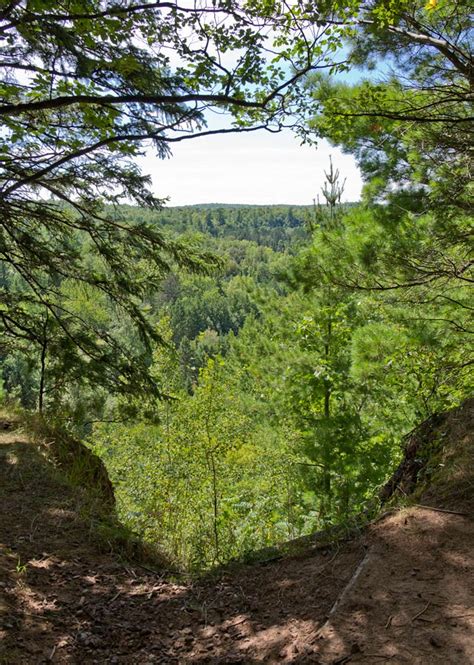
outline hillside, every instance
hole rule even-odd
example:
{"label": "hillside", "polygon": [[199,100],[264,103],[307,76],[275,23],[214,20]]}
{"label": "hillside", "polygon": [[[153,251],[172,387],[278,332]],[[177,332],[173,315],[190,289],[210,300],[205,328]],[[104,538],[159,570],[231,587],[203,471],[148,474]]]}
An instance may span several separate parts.
{"label": "hillside", "polygon": [[47,444],[38,444],[24,431],[5,421],[0,443],[0,498],[3,508],[0,529],[0,662],[10,665],[29,663],[333,663],[469,663],[474,659],[473,517],[474,443],[473,433],[474,399],[454,411],[431,418],[408,438],[405,459],[384,497],[411,494],[408,507],[393,506],[377,520],[349,537],[324,546],[320,538],[309,539],[290,555],[280,555],[267,562],[228,569],[200,581],[174,582],[140,564],[124,563],[105,550],[106,539],[97,537],[101,516],[86,511],[86,490],[72,487],[51,461]]}

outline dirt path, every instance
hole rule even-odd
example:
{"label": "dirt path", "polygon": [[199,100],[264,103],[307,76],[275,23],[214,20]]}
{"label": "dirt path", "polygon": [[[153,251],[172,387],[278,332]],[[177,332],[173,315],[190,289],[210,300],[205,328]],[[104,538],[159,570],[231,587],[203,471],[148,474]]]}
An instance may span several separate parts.
{"label": "dirt path", "polygon": [[474,662],[474,610],[473,565],[474,525],[470,506],[455,506],[465,516],[413,507],[385,518],[358,538],[341,545],[262,565],[249,566],[198,584],[174,584],[139,568],[127,568],[109,556],[100,554],[85,532],[88,528],[78,515],[78,496],[53,472],[35,446],[19,434],[0,434],[0,664],[5,665],[48,663],[125,663],[143,665],[154,663],[245,663],[411,663],[469,664]]}

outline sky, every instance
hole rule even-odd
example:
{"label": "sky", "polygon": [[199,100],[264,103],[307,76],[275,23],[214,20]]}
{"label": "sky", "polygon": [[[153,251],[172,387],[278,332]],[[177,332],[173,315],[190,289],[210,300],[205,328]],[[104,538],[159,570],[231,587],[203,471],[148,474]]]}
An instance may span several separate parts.
{"label": "sky", "polygon": [[[320,141],[318,146],[301,145],[301,141],[289,128],[277,134],[262,131],[246,133],[225,134],[196,138],[171,145],[173,153],[171,158],[163,160],[155,156],[151,150],[138,161],[144,172],[152,176],[154,194],[159,198],[170,197],[167,205],[174,206],[211,203],[271,205],[276,204],[310,205],[320,192],[324,182],[324,170],[329,169],[329,158],[332,154],[334,166],[339,169],[342,179],[347,178],[342,199],[346,201],[356,201],[360,199],[362,184],[360,173],[353,157],[345,154],[324,140]],[[231,119],[222,113],[207,113],[208,128],[229,127]],[[338,74],[339,79],[352,84],[361,78],[361,70],[353,69],[348,72]],[[221,54],[222,62],[232,70],[235,54],[232,50],[229,54]],[[345,51],[341,50],[336,59],[345,59]],[[172,55],[170,62],[179,63],[179,59]]]}
{"label": "sky", "polygon": [[252,133],[217,135],[184,141],[173,146],[173,157],[161,160],[150,152],[139,161],[144,171],[152,176],[154,194],[160,198],[169,197],[168,205],[173,206],[207,203],[261,204],[266,205],[277,204],[310,205],[319,193],[324,181],[324,170],[328,170],[330,154],[346,183],[342,200],[353,201],[359,200],[362,183],[359,171],[352,156],[345,155],[325,141],[321,141],[318,147],[301,145],[299,140],[289,129],[276,135],[264,131]]}

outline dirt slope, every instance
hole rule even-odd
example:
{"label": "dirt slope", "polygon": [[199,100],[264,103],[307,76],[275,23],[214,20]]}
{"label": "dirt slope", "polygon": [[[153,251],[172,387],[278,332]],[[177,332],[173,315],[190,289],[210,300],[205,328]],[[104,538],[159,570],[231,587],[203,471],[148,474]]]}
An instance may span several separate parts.
{"label": "dirt slope", "polygon": [[[193,584],[174,584],[137,566],[126,568],[110,555],[100,554],[80,516],[80,498],[45,461],[38,448],[19,432],[0,434],[0,664],[5,665],[47,663],[185,663],[314,663],[329,664],[356,663],[463,664],[474,663],[474,539],[473,400],[438,422],[429,435],[438,447],[418,469],[419,479],[428,485],[415,500],[430,507],[412,507],[394,511],[348,541],[324,548],[310,546],[299,555],[222,574],[217,578]],[[453,512],[433,511],[432,506]],[[423,450],[414,459],[423,459]]]}

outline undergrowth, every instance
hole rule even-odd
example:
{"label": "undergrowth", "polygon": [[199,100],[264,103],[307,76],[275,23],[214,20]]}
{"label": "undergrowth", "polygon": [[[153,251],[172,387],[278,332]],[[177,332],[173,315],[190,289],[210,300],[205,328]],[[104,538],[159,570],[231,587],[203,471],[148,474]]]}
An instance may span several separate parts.
{"label": "undergrowth", "polygon": [[[433,415],[414,430],[405,440],[405,455],[399,467],[387,485],[367,505],[366,510],[337,526],[309,535],[258,550],[250,551],[206,573],[211,575],[246,564],[261,563],[291,556],[304,555],[316,549],[337,547],[339,543],[358,536],[369,525],[381,519],[384,515],[422,502],[447,507],[455,507],[468,500],[472,501],[474,485],[474,443],[471,424],[474,400],[468,400],[458,408],[446,413]],[[102,551],[115,555],[122,559],[144,565],[155,571],[180,572],[170,570],[169,561],[154,547],[144,542],[120,522],[116,514],[113,489],[102,461],[95,454],[63,428],[40,417],[10,408],[0,410],[0,423],[12,423],[15,428],[22,428],[48,462],[48,466],[57,481],[71,488],[76,501],[75,512],[85,526],[84,535]]]}

